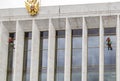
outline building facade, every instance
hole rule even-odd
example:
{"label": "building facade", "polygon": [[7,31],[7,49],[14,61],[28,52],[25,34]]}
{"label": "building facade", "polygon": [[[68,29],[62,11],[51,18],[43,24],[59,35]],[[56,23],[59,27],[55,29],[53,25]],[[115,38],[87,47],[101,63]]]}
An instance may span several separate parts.
{"label": "building facade", "polygon": [[39,13],[35,16],[30,16],[27,12],[25,8],[7,9],[1,9],[0,12],[0,81],[120,81],[120,3],[118,2],[116,3],[109,3],[93,4],[75,5],[61,6],[41,7]]}

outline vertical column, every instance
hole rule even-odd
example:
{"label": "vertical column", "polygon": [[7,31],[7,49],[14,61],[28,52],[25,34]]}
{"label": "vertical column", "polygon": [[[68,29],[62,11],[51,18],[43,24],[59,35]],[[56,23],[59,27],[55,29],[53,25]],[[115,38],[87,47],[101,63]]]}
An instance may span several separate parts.
{"label": "vertical column", "polygon": [[0,80],[2,81],[6,81],[6,77],[7,73],[6,75],[7,71],[7,64],[8,50],[8,39],[9,33],[7,29],[3,24],[4,23],[0,22]]}
{"label": "vertical column", "polygon": [[117,50],[116,54],[117,52],[116,57],[116,66],[117,64],[116,69],[116,75],[117,79],[116,77],[117,80],[115,81],[120,81],[120,19],[118,14],[117,17],[117,29],[116,27],[117,31],[116,29],[117,33]]}
{"label": "vertical column", "polygon": [[19,21],[16,21],[16,39],[15,52],[13,66],[14,66],[13,73],[13,81],[22,81],[22,73],[23,69],[22,71],[23,67],[23,61],[24,47],[24,32],[22,27],[20,26]]}
{"label": "vertical column", "polygon": [[83,27],[82,40],[82,81],[87,81],[87,28],[85,18],[83,16]]}
{"label": "vertical column", "polygon": [[49,19],[49,35],[48,39],[49,37],[48,42],[48,62],[47,75],[47,81],[54,81],[55,71],[55,36],[56,32],[55,34],[55,29],[52,23],[52,21],[53,20]]}
{"label": "vertical column", "polygon": [[40,33],[38,28],[35,22],[35,20],[33,20],[32,27],[32,45],[31,58],[31,62],[30,75],[30,81],[38,81],[38,74],[39,70],[38,72],[39,62],[39,49],[40,37]]}
{"label": "vertical column", "polygon": [[100,51],[99,56],[99,81],[104,81],[104,29],[103,25],[102,16],[100,16],[100,32],[99,36],[100,34],[99,40],[100,38],[99,43],[100,49],[99,53]]}
{"label": "vertical column", "polygon": [[71,78],[71,30],[70,25],[67,17],[66,19],[66,28],[65,41],[65,70],[64,81],[72,81],[70,80]]}

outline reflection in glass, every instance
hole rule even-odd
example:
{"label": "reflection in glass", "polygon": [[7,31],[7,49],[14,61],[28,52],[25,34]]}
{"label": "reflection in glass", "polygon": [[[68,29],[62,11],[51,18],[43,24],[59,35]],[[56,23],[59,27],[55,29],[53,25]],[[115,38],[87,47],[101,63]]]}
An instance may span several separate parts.
{"label": "reflection in glass", "polygon": [[76,29],[78,30],[72,30],[72,81],[81,81],[81,72],[82,58],[82,39],[81,34],[82,36],[82,30],[80,29]]}
{"label": "reflection in glass", "polygon": [[94,28],[92,29],[88,29],[88,68],[87,66],[88,75],[87,80],[90,81],[99,81],[99,35],[98,37],[99,33],[99,29],[98,28]]}
{"label": "reflection in glass", "polygon": [[55,71],[56,75],[55,78],[56,80],[54,81],[64,81],[64,63],[65,49],[65,31],[61,30],[59,31],[57,31],[56,34],[56,63],[55,67],[56,65]]}
{"label": "reflection in glass", "polygon": [[25,32],[24,43],[24,52],[23,65],[23,81],[30,81],[30,68],[31,54],[31,43],[32,39],[31,41],[32,33],[30,32]]}
{"label": "reflection in glass", "polygon": [[40,49],[39,62],[39,80],[37,81],[47,81],[47,63],[48,59],[47,61],[48,57],[48,32],[46,31],[42,31],[44,32],[40,32]]}

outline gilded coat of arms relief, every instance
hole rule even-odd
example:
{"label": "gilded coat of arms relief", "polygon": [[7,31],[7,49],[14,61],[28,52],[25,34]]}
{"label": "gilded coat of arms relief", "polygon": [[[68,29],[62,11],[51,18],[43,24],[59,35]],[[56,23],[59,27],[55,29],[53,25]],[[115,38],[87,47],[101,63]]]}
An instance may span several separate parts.
{"label": "gilded coat of arms relief", "polygon": [[26,2],[25,0],[25,5],[27,10],[29,13],[29,14],[33,16],[37,14],[39,10],[39,2],[36,0],[27,0]]}

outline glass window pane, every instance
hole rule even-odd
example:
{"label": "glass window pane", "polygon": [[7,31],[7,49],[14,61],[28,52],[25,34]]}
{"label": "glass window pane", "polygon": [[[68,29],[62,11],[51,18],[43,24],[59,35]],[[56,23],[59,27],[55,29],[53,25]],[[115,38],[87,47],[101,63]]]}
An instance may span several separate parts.
{"label": "glass window pane", "polygon": [[23,81],[30,81],[30,72],[24,72],[23,77]]}
{"label": "glass window pane", "polygon": [[58,49],[63,48],[65,48],[65,38],[57,38],[57,47]]}
{"label": "glass window pane", "polygon": [[42,49],[48,49],[48,39],[42,39],[43,43],[42,41],[43,46],[42,44]]}
{"label": "glass window pane", "polygon": [[62,73],[57,73],[56,76],[56,81],[64,81],[64,74]]}
{"label": "glass window pane", "polygon": [[46,49],[44,52],[43,50],[42,57],[42,67],[47,67],[47,63],[48,55],[48,51]]}
{"label": "glass window pane", "polygon": [[115,27],[113,28],[106,28],[104,29],[104,33],[105,35],[110,34],[115,34],[116,32],[116,28]]}
{"label": "glass window pane", "polygon": [[72,81],[81,81],[81,68],[72,68]]}
{"label": "glass window pane", "polygon": [[23,63],[24,61],[23,66],[23,70],[24,72],[23,77],[23,81],[29,81],[30,79],[30,68],[31,54],[31,45],[32,39],[31,41],[32,33],[30,32],[25,32],[25,37],[24,41],[25,39],[24,48],[24,59]]}
{"label": "glass window pane", "polygon": [[[104,51],[104,81],[116,81],[116,36],[114,35],[109,35],[114,33],[115,35],[115,29],[114,31],[115,27],[112,31],[112,29],[108,29],[104,32],[107,32],[104,34],[108,34],[104,37],[104,46],[105,44]],[[108,42],[108,36],[109,38],[110,39],[112,43],[111,42],[112,49],[113,50],[109,49]]]}
{"label": "glass window pane", "polygon": [[8,72],[7,77],[7,81],[12,81],[12,72]]}
{"label": "glass window pane", "polygon": [[58,37],[65,36],[65,31],[63,30],[59,30],[57,31],[56,32],[56,36]]}
{"label": "glass window pane", "polygon": [[41,37],[40,35],[40,49],[39,62],[39,80],[37,81],[47,81],[47,66],[48,52],[48,31],[44,31],[40,33]]}
{"label": "glass window pane", "polygon": [[5,81],[12,81],[12,77],[13,73],[12,74],[13,68],[13,58],[15,47],[15,33],[9,33],[8,44],[8,54],[7,67],[7,77],[6,75],[7,79],[6,77],[7,80]]}
{"label": "glass window pane", "polygon": [[24,51],[28,51],[28,39],[25,38],[24,45]]}
{"label": "glass window pane", "polygon": [[73,37],[72,38],[72,71],[71,78],[72,76],[72,81],[81,81],[81,72],[82,58],[82,39],[81,34],[82,36],[82,30],[78,30],[77,32],[77,30],[73,30],[72,33]]}
{"label": "glass window pane", "polygon": [[11,33],[10,32],[9,37],[15,38],[15,33]]}
{"label": "glass window pane", "polygon": [[48,37],[48,31],[42,31],[44,32],[40,32],[40,36],[43,38],[44,37]]}
{"label": "glass window pane", "polygon": [[105,50],[104,55],[104,60],[105,58],[104,62],[105,60],[105,65],[115,65],[116,63],[116,48],[115,48],[111,51],[112,50],[108,50],[108,48],[105,48],[104,52]]}
{"label": "glass window pane", "polygon": [[64,81],[64,67],[62,68],[57,68],[56,77],[56,81]]}
{"label": "glass window pane", "polygon": [[31,49],[31,46],[32,42],[31,44],[32,40],[30,39],[28,39],[28,51],[32,50]]}
{"label": "glass window pane", "polygon": [[30,69],[30,65],[31,55],[31,51],[28,51],[27,56],[27,70]]}
{"label": "glass window pane", "polygon": [[25,32],[25,38],[31,38],[32,37],[32,33],[30,32]]}
{"label": "glass window pane", "polygon": [[64,67],[64,55],[65,57],[64,52],[66,51],[62,50],[57,50],[57,67]]}
{"label": "glass window pane", "polygon": [[[64,81],[64,64],[65,50],[65,31],[61,30],[59,31],[57,31],[56,34],[56,45],[57,49],[56,50],[56,62],[55,67],[56,65],[55,71],[56,75],[55,78],[56,80],[54,81]],[[61,70],[61,68],[62,68],[62,69]]]}
{"label": "glass window pane", "polygon": [[47,69],[41,69],[43,70],[39,73],[41,73],[40,76],[41,77],[39,81],[47,81]]}
{"label": "glass window pane", "polygon": [[75,29],[73,30],[72,31],[72,35],[75,36],[81,36],[82,34],[82,29]]}
{"label": "glass window pane", "polygon": [[72,48],[82,48],[82,37],[73,37],[72,42],[72,46],[73,44]]}
{"label": "glass window pane", "polygon": [[[87,66],[88,76],[87,77],[88,81],[99,81],[99,36],[90,36],[89,34],[88,39],[88,68]],[[96,35],[95,34],[99,35],[97,34],[99,34],[98,30],[96,30],[98,31],[93,33],[91,32],[95,30],[92,30],[88,33]]]}
{"label": "glass window pane", "polygon": [[26,81],[30,81],[30,72],[27,72],[26,75]]}
{"label": "glass window pane", "polygon": [[23,81],[26,81],[26,76],[24,72],[23,75]]}
{"label": "glass window pane", "polygon": [[88,75],[88,81],[99,81],[99,72],[89,72]]}
{"label": "glass window pane", "polygon": [[72,67],[77,66],[81,66],[82,60],[82,49],[73,49],[72,56]]}
{"label": "glass window pane", "polygon": [[88,48],[88,65],[91,65],[89,66],[94,65],[99,65],[99,48]]}
{"label": "glass window pane", "polygon": [[88,35],[98,35],[99,33],[99,28],[91,28],[93,29],[88,29]]}
{"label": "glass window pane", "polygon": [[13,53],[9,53],[8,56],[8,67],[7,65],[8,70],[12,70],[13,64]]}
{"label": "glass window pane", "polygon": [[116,81],[116,73],[114,72],[105,72],[104,75],[104,81]]}
{"label": "glass window pane", "polygon": [[99,48],[88,48],[88,69],[87,67],[88,71],[88,81],[99,81]]}
{"label": "glass window pane", "polygon": [[97,36],[89,36],[88,39],[88,47],[99,47],[99,37]]}

